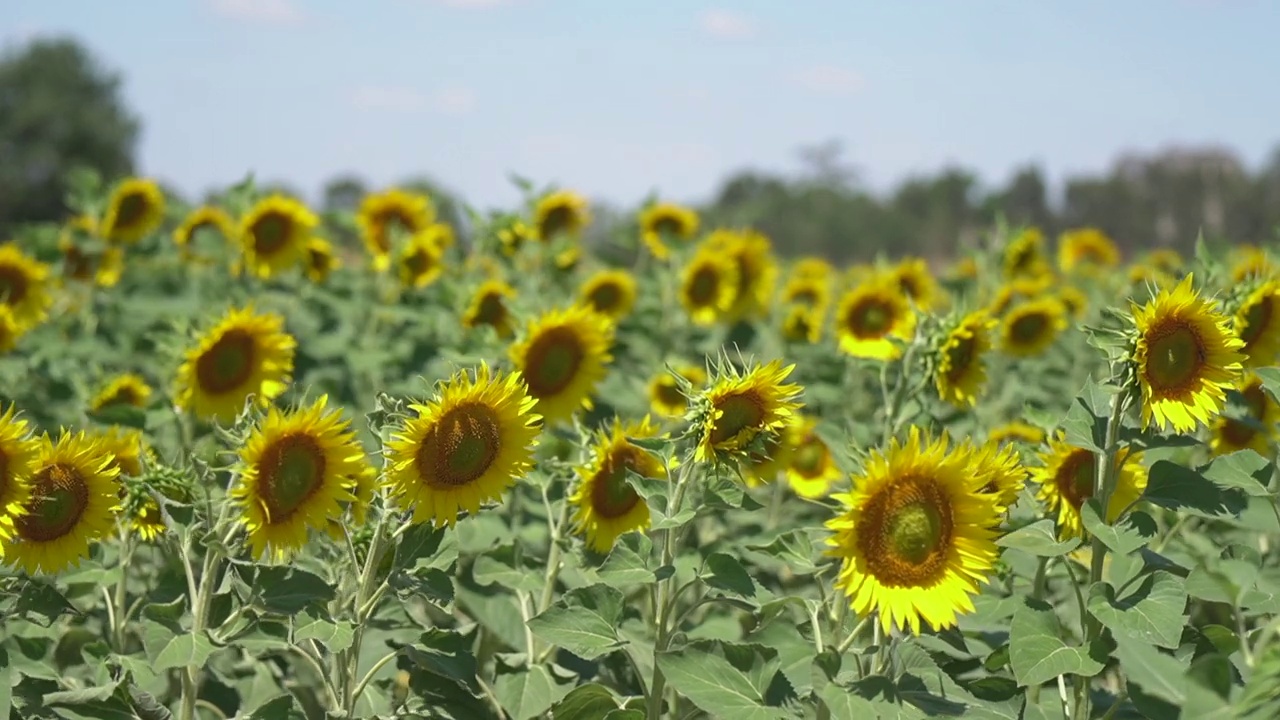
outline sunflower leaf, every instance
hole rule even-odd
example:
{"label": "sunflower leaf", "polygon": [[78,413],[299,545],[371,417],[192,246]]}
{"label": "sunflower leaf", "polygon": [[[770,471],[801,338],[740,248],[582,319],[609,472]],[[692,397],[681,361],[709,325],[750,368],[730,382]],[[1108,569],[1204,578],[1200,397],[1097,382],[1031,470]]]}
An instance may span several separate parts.
{"label": "sunflower leaf", "polygon": [[1200,473],[1166,460],[1158,460],[1149,469],[1149,481],[1142,498],[1160,506],[1175,510],[1185,508],[1211,516],[1238,515],[1246,504],[1242,493],[1236,490],[1224,490]]}
{"label": "sunflower leaf", "polygon": [[438,629],[433,629],[422,633],[416,643],[404,646],[401,650],[409,660],[423,670],[437,676],[473,690],[478,690],[475,680],[477,671],[477,663],[470,650],[472,639],[460,632]]}
{"label": "sunflower leaf", "polygon": [[1247,496],[1264,497],[1271,494],[1266,486],[1273,472],[1272,463],[1254,450],[1245,449],[1217,457],[1202,470],[1201,475],[1221,488],[1242,490]]}
{"label": "sunflower leaf", "polygon": [[1188,664],[1169,654],[1162,653],[1149,643],[1124,636],[1117,636],[1115,656],[1126,673],[1128,683],[1140,686],[1144,692],[1165,702],[1180,706],[1186,699],[1183,680]]}
{"label": "sunflower leaf", "polygon": [[1080,545],[1080,538],[1070,538],[1059,541],[1055,533],[1053,520],[1044,519],[1018,529],[1003,536],[995,541],[998,546],[1019,549],[1043,557],[1054,557],[1067,554]]}
{"label": "sunflower leaf", "polygon": [[507,713],[515,720],[528,720],[542,715],[561,697],[566,694],[567,687],[556,682],[544,665],[534,665],[529,668],[498,676],[494,684],[494,695]]}
{"label": "sunflower leaf", "polygon": [[1104,667],[1105,653],[1099,648],[1070,647],[1061,639],[1060,632],[1052,607],[1041,601],[1028,598],[1014,613],[1010,628],[1010,665],[1019,684],[1026,687],[1038,686],[1060,675],[1073,674],[1091,677],[1101,672]]}
{"label": "sunflower leaf", "polygon": [[589,683],[578,687],[563,697],[552,709],[552,714],[555,720],[594,720],[605,716],[612,711],[619,709],[618,703],[613,694],[607,687],[596,683]]}
{"label": "sunflower leaf", "polygon": [[213,652],[217,649],[204,634],[189,633],[173,637],[158,654],[154,663],[154,670],[159,671],[190,666],[201,667]]}
{"label": "sunflower leaf", "polygon": [[741,646],[722,645],[724,655],[714,652],[718,643],[698,643],[682,649],[659,654],[656,661],[670,685],[701,709],[716,717],[733,717],[739,720],[764,720],[787,717],[787,713],[780,707],[772,707],[765,703],[770,689],[780,676],[776,651],[768,650],[757,645]]}
{"label": "sunflower leaf", "polygon": [[756,590],[755,585],[749,573],[737,559],[725,553],[716,552],[708,556],[705,561],[704,572],[700,577],[708,586],[737,594],[744,597],[754,597]]}
{"label": "sunflower leaf", "polygon": [[535,635],[584,659],[591,660],[609,653],[626,644],[616,633],[622,612],[623,595],[618,589],[601,584],[571,590],[544,612],[528,621],[528,626]]}
{"label": "sunflower leaf", "polygon": [[1087,605],[1089,612],[1117,636],[1121,636],[1171,649],[1178,648],[1187,617],[1182,614],[1187,604],[1187,591],[1184,581],[1166,572],[1156,571],[1146,576],[1124,598],[1117,598],[1115,589],[1106,582],[1095,583],[1090,589]]}
{"label": "sunflower leaf", "polygon": [[1126,555],[1147,544],[1156,533],[1157,527],[1150,515],[1140,511],[1131,514],[1119,523],[1114,525],[1108,524],[1103,521],[1100,514],[1100,502],[1095,498],[1091,498],[1081,508],[1082,521],[1085,529],[1091,534],[1099,538],[1104,545],[1114,553],[1121,555]]}

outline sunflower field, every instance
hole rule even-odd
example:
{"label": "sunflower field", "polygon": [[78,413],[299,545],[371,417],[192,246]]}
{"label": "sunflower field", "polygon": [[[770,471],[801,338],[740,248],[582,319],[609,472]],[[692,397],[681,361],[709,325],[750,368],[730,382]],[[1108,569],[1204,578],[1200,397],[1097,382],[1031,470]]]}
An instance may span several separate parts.
{"label": "sunflower field", "polygon": [[526,203],[507,212],[470,213],[463,229],[438,221],[432,198],[393,187],[365,197],[356,212],[319,215],[297,199],[239,183],[203,207],[179,207],[144,177],[107,184],[81,174],[68,201],[76,213],[58,226],[26,226],[0,246],[0,709],[10,718],[423,718],[596,720],[964,717],[989,719],[1278,718],[1280,710],[1280,515],[1275,474],[1280,402],[1280,269],[1261,246],[1198,247],[1193,259],[1165,250],[1125,259],[1102,231],[1081,227],[1052,240],[1035,228],[994,226],[972,254],[945,264],[907,257],[839,268],[820,258],[782,258],[782,243],[748,227],[704,228],[692,208],[652,201],[601,242],[583,242],[591,208],[575,191],[526,189]]}

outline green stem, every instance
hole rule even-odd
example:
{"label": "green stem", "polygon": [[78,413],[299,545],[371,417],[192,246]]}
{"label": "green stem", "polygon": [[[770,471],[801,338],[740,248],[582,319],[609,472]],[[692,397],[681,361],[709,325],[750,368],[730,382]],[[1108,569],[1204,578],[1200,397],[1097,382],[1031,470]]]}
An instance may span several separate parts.
{"label": "green stem", "polygon": [[[655,656],[647,704],[647,720],[660,720],[661,716],[666,682],[657,660],[659,654],[667,650],[670,642],[670,630],[669,625],[674,604],[671,600],[671,586],[674,581],[674,573],[659,582],[657,592],[657,616],[656,620],[657,636],[654,650]],[[691,458],[686,458],[667,508],[667,517],[673,516],[678,512],[684,497],[693,463]],[[666,528],[664,532],[661,559],[661,567],[672,566],[676,544],[676,528]]]}
{"label": "green stem", "polygon": [[352,645],[346,650],[341,659],[345,661],[345,672],[340,678],[343,705],[348,717],[355,717],[355,705],[358,698],[355,692],[360,654],[363,636],[368,617],[372,615],[376,607],[366,607],[367,602],[374,592],[373,583],[386,543],[386,527],[387,511],[380,514],[357,586],[352,608],[355,613]]}
{"label": "green stem", "polygon": [[[220,513],[211,530],[211,537],[219,539],[218,543],[206,548],[199,580],[195,581],[190,569],[190,543],[184,543],[184,562],[188,568],[189,588],[193,582],[198,583],[192,602],[192,617],[191,634],[197,637],[205,633],[215,582],[223,552],[236,530],[234,523],[227,527],[227,520],[232,503],[223,501]],[[179,720],[194,720],[203,667],[188,663],[181,676],[181,699]]]}

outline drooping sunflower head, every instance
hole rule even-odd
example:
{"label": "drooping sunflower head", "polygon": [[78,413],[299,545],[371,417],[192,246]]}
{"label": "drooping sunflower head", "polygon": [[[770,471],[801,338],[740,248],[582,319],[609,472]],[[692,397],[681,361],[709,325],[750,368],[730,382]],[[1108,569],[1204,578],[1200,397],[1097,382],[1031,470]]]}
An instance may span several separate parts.
{"label": "drooping sunflower head", "polygon": [[333,246],[329,241],[322,238],[313,236],[306,242],[305,269],[308,279],[317,284],[324,282],[334,270],[340,266],[340,262],[334,252]]}
{"label": "drooping sunflower head", "polygon": [[284,329],[284,319],[276,314],[257,314],[252,307],[231,310],[189,350],[177,374],[175,396],[177,404],[202,418],[227,421],[234,418],[241,412],[248,397],[254,394],[256,407],[264,408],[275,398],[282,394],[291,380],[296,342]]}
{"label": "drooping sunflower head", "polygon": [[219,236],[223,242],[233,241],[236,237],[235,223],[226,211],[214,205],[203,205],[191,211],[173,233],[173,239],[176,245],[188,251],[196,245],[200,235],[207,233]]}
{"label": "drooping sunflower head", "polygon": [[635,278],[627,270],[617,269],[608,269],[597,272],[584,282],[579,293],[581,303],[591,308],[598,313],[616,320],[626,316],[633,308],[637,295],[637,286]]}
{"label": "drooping sunflower head", "polygon": [[991,333],[997,322],[984,310],[977,310],[961,318],[944,336],[937,350],[935,384],[940,397],[945,401],[957,407],[973,407],[986,383],[986,357],[992,347]]}
{"label": "drooping sunflower head", "polygon": [[689,402],[693,394],[701,390],[707,381],[706,370],[701,366],[689,364],[675,366],[674,372],[664,368],[654,375],[648,386],[648,393],[652,410],[657,415],[667,417],[683,417],[689,408]]}
{"label": "drooping sunflower head", "polygon": [[787,483],[797,495],[810,499],[822,498],[829,495],[832,485],[843,476],[827,444],[817,433],[817,419],[810,416],[802,416],[799,422],[793,423],[790,428],[791,440],[791,450],[786,472]]}
{"label": "drooping sunflower head", "polygon": [[31,576],[40,573],[52,574],[79,563],[80,559],[88,555],[91,543],[110,534],[114,528],[114,516],[119,507],[120,484],[117,480],[118,470],[112,466],[112,457],[98,442],[82,433],[72,434],[64,430],[55,442],[46,435],[42,437],[29,476],[29,495],[12,522],[12,536],[0,540],[0,554],[8,564],[20,567]]}
{"label": "drooping sunflower head", "polygon": [[629,472],[651,479],[666,479],[667,467],[655,454],[632,443],[628,438],[651,438],[658,434],[656,426],[646,416],[639,421],[626,424],[615,418],[612,427],[600,433],[595,443],[590,462],[577,469],[578,485],[568,502],[575,508],[572,518],[590,548],[599,553],[607,553],[613,546],[618,537],[630,531],[646,529],[651,521],[648,505],[628,482]]}
{"label": "drooping sunflower head", "polygon": [[475,515],[483,503],[497,499],[532,467],[532,454],[540,429],[540,417],[534,411],[537,400],[529,395],[519,373],[492,373],[483,363],[475,373],[457,372],[427,403],[410,406],[418,415],[405,423],[393,436],[386,449],[388,481],[399,506],[413,511],[413,522],[418,523],[431,519],[438,525],[454,525],[461,509]]}
{"label": "drooping sunflower head", "polygon": [[43,321],[52,302],[49,285],[49,267],[22,252],[15,242],[0,244],[0,304],[8,305],[16,325],[22,330],[29,330]]}
{"label": "drooping sunflower head", "polygon": [[117,245],[104,245],[97,240],[97,220],[89,215],[79,215],[65,223],[59,235],[58,245],[63,257],[63,277],[70,280],[87,283],[92,282],[102,287],[113,287],[120,279],[124,264],[124,249]]}
{"label": "drooping sunflower head", "polygon": [[0,405],[0,544],[13,536],[15,520],[24,510],[31,496],[31,477],[40,452],[40,445],[38,440],[30,436],[27,422],[18,416],[15,407],[11,405],[6,410]]}
{"label": "drooping sunflower head", "polygon": [[832,292],[830,281],[826,278],[807,275],[798,275],[793,273],[782,289],[781,302],[788,304],[799,304],[818,309],[824,309],[830,301]]}
{"label": "drooping sunflower head", "polygon": [[694,210],[678,204],[666,202],[659,202],[648,207],[640,213],[639,220],[642,240],[657,259],[666,259],[670,252],[665,242],[669,239],[687,242],[697,233],[699,223],[697,214]]}
{"label": "drooping sunflower head", "polygon": [[1015,443],[1038,447],[1045,441],[1045,433],[1041,428],[1016,420],[989,430],[987,436],[988,442],[1000,445],[1005,445]]}
{"label": "drooping sunflower head", "polygon": [[165,198],[158,185],[150,179],[138,178],[126,178],[114,187],[109,199],[101,226],[102,235],[108,242],[120,244],[133,244],[154,231],[164,219]]}
{"label": "drooping sunflower head", "polygon": [[568,190],[559,190],[547,194],[538,200],[534,212],[534,220],[538,238],[543,242],[550,242],[561,236],[575,238],[590,221],[591,217],[586,197],[576,192]]}
{"label": "drooping sunflower head", "polygon": [[392,188],[382,192],[369,194],[363,198],[356,218],[362,239],[376,269],[381,271],[389,268],[394,243],[398,234],[410,236],[424,229],[435,220],[436,211],[428,195]]}
{"label": "drooping sunflower head", "polygon": [[1041,277],[1050,271],[1045,255],[1045,239],[1041,229],[1034,227],[1028,227],[1019,232],[1002,250],[1001,264],[1004,277],[1009,280]]}
{"label": "drooping sunflower head", "polygon": [[759,451],[771,436],[775,436],[784,431],[801,405],[798,399],[802,391],[800,385],[785,383],[795,365],[784,365],[777,359],[762,365],[753,365],[744,372],[725,363],[714,383],[697,398],[693,423],[698,430],[698,444],[694,457],[701,462],[722,462],[746,457],[751,451]]}
{"label": "drooping sunflower head", "polygon": [[783,320],[782,331],[783,337],[786,341],[794,343],[817,343],[821,337],[824,321],[823,314],[820,309],[802,304],[792,304],[788,308]]}
{"label": "drooping sunflower head", "polygon": [[1064,232],[1059,239],[1058,262],[1060,270],[1064,273],[1082,272],[1088,274],[1107,270],[1119,264],[1121,255],[1115,244],[1107,235],[1097,228],[1080,228]]}
{"label": "drooping sunflower head", "polygon": [[901,348],[895,341],[908,342],[915,333],[916,317],[907,299],[896,284],[872,281],[855,287],[845,293],[836,310],[835,327],[841,350],[851,356],[882,360],[893,360],[901,354]]}
{"label": "drooping sunflower head", "polygon": [[1066,310],[1061,300],[1055,297],[1047,297],[1037,300],[1025,301],[1014,306],[1006,313],[1000,325],[1001,348],[1006,354],[1022,357],[1033,357],[1045,351],[1068,326]]}
{"label": "drooping sunflower head", "polygon": [[1273,365],[1280,360],[1280,279],[1266,279],[1250,292],[1235,312],[1232,324],[1234,332],[1244,343],[1241,351],[1246,357],[1243,363],[1248,367],[1265,367]]}
{"label": "drooping sunflower head", "polygon": [[1236,389],[1236,397],[1240,411],[1229,415],[1225,413],[1214,420],[1209,441],[1211,451],[1217,456],[1249,448],[1266,457],[1270,457],[1277,436],[1276,429],[1280,416],[1280,407],[1264,388],[1261,379],[1251,374],[1243,378]]}
{"label": "drooping sunflower head", "polygon": [[974,611],[971,597],[991,572],[997,558],[993,527],[999,522],[995,496],[980,492],[985,479],[978,471],[970,453],[963,448],[950,449],[945,438],[929,441],[914,426],[905,444],[893,439],[885,450],[872,452],[849,493],[836,495],[844,510],[825,524],[833,532],[827,553],[842,560],[836,584],[849,597],[852,610],[863,616],[875,611],[886,633],[895,626],[919,635],[923,621],[936,630],[956,625],[957,615]]}
{"label": "drooping sunflower head", "polygon": [[141,408],[146,406],[153,392],[151,386],[140,376],[129,372],[115,377],[108,382],[91,400],[89,406],[92,411],[97,412],[114,406],[121,405]]}
{"label": "drooping sunflower head", "polygon": [[514,255],[536,238],[533,228],[522,221],[517,220],[508,225],[497,232],[497,237],[504,254],[508,256]]}
{"label": "drooping sunflower head", "polygon": [[279,194],[274,194],[258,201],[243,218],[240,229],[240,241],[246,267],[253,274],[265,278],[278,274],[301,263],[305,258],[307,242],[318,223],[318,219],[301,201]]}
{"label": "drooping sunflower head", "polygon": [[[1081,506],[1094,494],[1098,466],[1096,454],[1091,450],[1074,447],[1066,443],[1063,435],[1060,431],[1050,440],[1049,447],[1040,454],[1042,467],[1031,469],[1031,479],[1040,486],[1037,496],[1056,517],[1058,533],[1063,539],[1082,536]],[[1114,523],[1127,508],[1140,497],[1147,484],[1147,472],[1138,453],[1131,453],[1128,447],[1121,447],[1115,459],[1116,475],[1115,485],[1107,506],[1107,522]]]}
{"label": "drooping sunflower head", "polygon": [[1133,306],[1134,327],[1137,335],[1132,356],[1142,395],[1142,414],[1144,428],[1153,421],[1162,429],[1171,428],[1178,432],[1190,432],[1200,423],[1208,423],[1224,406],[1226,389],[1237,382],[1242,369],[1244,343],[1230,331],[1227,318],[1217,310],[1212,301],[1201,297],[1192,285],[1193,277],[1189,275],[1173,289],[1165,288],[1143,307]]}
{"label": "drooping sunflower head", "polygon": [[704,244],[706,251],[725,255],[735,263],[737,268],[736,292],[730,305],[724,313],[727,320],[738,320],[759,315],[766,311],[770,304],[778,271],[770,239],[758,231],[748,229],[740,231],[717,230],[708,237]]}
{"label": "drooping sunflower head", "polygon": [[916,307],[925,310],[931,309],[937,305],[941,299],[941,291],[925,260],[917,257],[903,258],[889,273],[893,283],[897,284],[902,293],[912,301]]}
{"label": "drooping sunflower head", "polygon": [[481,284],[474,294],[469,305],[462,318],[462,325],[468,329],[484,325],[494,328],[500,338],[510,337],[514,331],[514,321],[508,306],[508,301],[516,297],[516,290],[505,282],[497,279],[490,279]]}
{"label": "drooping sunflower head", "polygon": [[410,237],[400,253],[397,265],[400,281],[405,287],[422,288],[428,286],[440,277],[444,270],[444,246],[441,241],[442,237],[438,232],[434,232],[431,228],[448,226],[432,225]]}
{"label": "drooping sunflower head", "polygon": [[693,322],[699,325],[711,325],[727,315],[737,298],[740,278],[738,265],[731,257],[711,251],[705,247],[692,257],[681,275],[680,300]]}
{"label": "drooping sunflower head", "polygon": [[238,471],[239,479],[229,492],[230,500],[237,505],[254,557],[260,559],[268,555],[275,561],[286,560],[306,544],[310,530],[325,531],[329,521],[342,516],[344,502],[353,502],[354,479],[367,464],[366,456],[348,422],[340,413],[327,407],[327,397],[322,396],[309,406],[285,412],[273,407],[262,421],[255,426],[239,453]]}
{"label": "drooping sunflower head", "polygon": [[531,396],[538,400],[538,413],[549,423],[567,421],[578,409],[591,407],[590,395],[606,373],[606,366],[612,359],[613,326],[607,318],[586,307],[574,306],[564,310],[554,310],[531,322],[523,339],[511,348],[511,358],[521,374]]}

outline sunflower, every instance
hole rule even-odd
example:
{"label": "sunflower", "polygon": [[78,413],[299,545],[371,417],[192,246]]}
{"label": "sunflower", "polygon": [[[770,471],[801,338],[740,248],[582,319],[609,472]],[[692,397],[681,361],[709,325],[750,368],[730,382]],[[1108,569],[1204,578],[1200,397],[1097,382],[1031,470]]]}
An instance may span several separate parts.
{"label": "sunflower", "polygon": [[153,180],[138,178],[128,178],[117,184],[111,193],[101,227],[102,235],[108,242],[122,244],[133,244],[154,231],[164,219],[165,198],[158,185]]}
{"label": "sunflower", "polygon": [[92,282],[102,287],[113,287],[120,280],[124,263],[124,249],[115,245],[100,246],[89,250],[95,243],[97,224],[93,216],[81,215],[69,220],[59,234],[58,245],[63,255],[63,277],[80,282]]}
{"label": "sunflower", "polygon": [[902,293],[912,301],[917,308],[924,310],[932,309],[939,303],[941,291],[925,260],[917,257],[909,257],[901,260],[889,273],[891,281],[897,284]]}
{"label": "sunflower", "polygon": [[959,281],[968,282],[977,280],[979,276],[979,267],[976,259],[970,255],[957,260],[948,267],[947,274],[947,278],[952,281]]}
{"label": "sunflower", "polygon": [[782,332],[784,339],[790,342],[815,344],[820,340],[823,327],[823,315],[819,309],[803,305],[796,304],[789,307],[783,321]]}
{"label": "sunflower", "polygon": [[128,528],[144,542],[151,542],[165,534],[169,530],[160,507],[153,497],[141,497],[132,501],[133,507],[125,510]]}
{"label": "sunflower", "polygon": [[562,190],[549,193],[538,200],[534,211],[537,236],[542,242],[549,242],[562,235],[575,238],[591,220],[587,198],[573,191]]}
{"label": "sunflower", "polygon": [[356,219],[363,242],[373,261],[374,269],[384,271],[390,267],[393,244],[396,233],[412,235],[426,228],[435,220],[436,213],[430,198],[423,194],[393,188],[382,192],[366,195],[362,200]]}
{"label": "sunflower", "polygon": [[987,435],[988,442],[1000,445],[1012,443],[1021,443],[1033,446],[1037,446],[1043,443],[1045,439],[1045,432],[1039,428],[1016,420],[990,430]]}
{"label": "sunflower", "polygon": [[444,270],[443,257],[444,247],[441,243],[441,235],[430,228],[439,227],[434,225],[411,236],[399,254],[398,269],[400,281],[405,287],[422,288],[431,284],[441,276]]}
{"label": "sunflower", "polygon": [[536,238],[532,228],[522,221],[517,220],[506,227],[498,231],[497,236],[503,253],[508,256],[513,256],[531,241]]}
{"label": "sunflower", "polygon": [[195,245],[198,238],[203,232],[217,233],[224,241],[233,241],[236,237],[236,231],[235,224],[230,215],[224,210],[218,207],[210,205],[203,205],[191,211],[173,233],[173,239],[175,244],[187,251]]}
{"label": "sunflower", "polygon": [[974,462],[974,471],[984,482],[979,492],[995,497],[997,509],[1003,513],[1013,506],[1025,485],[1028,473],[1021,463],[1019,453],[1016,447],[989,439],[987,443],[978,446],[969,451]]}
{"label": "sunflower", "polygon": [[257,202],[248,212],[241,223],[240,239],[247,270],[260,277],[267,278],[293,267],[305,259],[307,241],[319,220],[303,203],[280,194],[274,194]]}
{"label": "sunflower", "polygon": [[264,408],[284,391],[291,379],[296,342],[284,329],[284,318],[274,314],[257,314],[251,307],[231,310],[186,353],[185,361],[178,370],[175,396],[177,404],[203,418],[226,420],[235,418],[242,410],[248,397],[254,394],[256,407]]}
{"label": "sunflower", "polygon": [[1037,228],[1030,227],[1024,229],[1004,247],[1001,260],[1002,270],[1005,278],[1011,280],[1019,278],[1035,278],[1044,276],[1051,271],[1045,256],[1045,241],[1043,233]]}
{"label": "sunflower", "polygon": [[708,237],[703,246],[710,252],[725,255],[737,265],[736,292],[728,309],[724,311],[726,319],[733,321],[759,315],[769,307],[777,271],[770,240],[764,235],[752,229],[738,232],[717,230]]}
{"label": "sunflower", "polygon": [[1247,357],[1243,362],[1248,367],[1265,367],[1273,365],[1280,359],[1280,280],[1269,279],[1264,281],[1249,293],[1234,315],[1233,330],[1244,343],[1241,352]]}
{"label": "sunflower", "polygon": [[706,326],[713,324],[728,313],[737,297],[740,277],[737,263],[730,257],[704,249],[694,255],[686,266],[681,276],[680,301],[695,324]]}
{"label": "sunflower", "polygon": [[[1043,466],[1031,470],[1031,479],[1041,486],[1036,496],[1056,515],[1058,532],[1061,538],[1078,537],[1082,535],[1081,507],[1094,493],[1097,470],[1097,456],[1093,451],[1072,446],[1066,443],[1062,431],[1050,440],[1048,448],[1039,455]],[[1121,513],[1140,497],[1147,485],[1147,472],[1141,462],[1140,455],[1122,446],[1115,457],[1115,485],[1108,501],[1106,522],[1113,523],[1120,519]]]}
{"label": "sunflower", "polygon": [[991,314],[998,317],[1003,316],[1016,301],[1039,299],[1050,293],[1050,289],[1055,281],[1052,275],[1047,274],[1038,276],[1018,278],[1010,281],[999,287],[989,307]]}
{"label": "sunflower", "polygon": [[902,351],[893,339],[905,342],[911,339],[915,331],[916,318],[906,298],[896,285],[883,282],[869,282],[856,287],[845,293],[836,311],[836,330],[841,350],[854,357],[888,360],[896,359]]}
{"label": "sunflower", "polygon": [[600,270],[584,282],[580,291],[581,302],[601,314],[615,320],[622,318],[630,312],[636,300],[637,292],[636,280],[629,272],[619,269]]}
{"label": "sunflower", "polygon": [[82,433],[72,434],[64,430],[55,443],[46,433],[39,441],[38,451],[32,463],[29,477],[30,493],[14,519],[12,536],[0,541],[1,553],[11,565],[22,567],[28,575],[57,573],[88,555],[91,543],[111,533],[114,527],[114,517],[119,505],[120,485],[116,478],[118,471],[112,464],[112,456],[97,442]]}
{"label": "sunflower", "polygon": [[778,359],[763,365],[753,365],[744,373],[731,366],[696,399],[697,415],[694,421],[699,437],[695,457],[699,461],[723,460],[744,455],[752,450],[751,445],[785,429],[800,406],[797,399],[801,392],[799,385],[783,383],[794,369],[794,365],[783,366]]}
{"label": "sunflower", "polygon": [[25,330],[19,326],[9,306],[4,304],[0,304],[0,354],[7,353],[15,349]]}
{"label": "sunflower", "polygon": [[1233,261],[1232,259],[1231,275],[1233,282],[1240,283],[1253,279],[1268,279],[1276,274],[1276,266],[1270,257],[1267,251],[1254,245],[1237,245],[1232,250]]}
{"label": "sunflower", "polygon": [[1237,390],[1246,412],[1239,419],[1222,415],[1215,419],[1212,426],[1209,444],[1212,452],[1217,456],[1248,448],[1253,449],[1265,457],[1271,457],[1271,447],[1276,437],[1276,425],[1280,417],[1280,407],[1264,389],[1261,379],[1252,374],[1242,380]]}
{"label": "sunflower", "polygon": [[1082,318],[1088,308],[1089,301],[1087,296],[1080,290],[1074,286],[1064,285],[1057,288],[1056,295],[1062,303],[1071,317],[1078,320]]}
{"label": "sunflower", "polygon": [[784,286],[781,295],[781,301],[786,304],[799,304],[821,309],[825,308],[830,301],[831,293],[831,285],[827,279],[809,275],[798,275],[793,273]]}
{"label": "sunflower", "polygon": [[420,523],[432,518],[437,525],[454,525],[460,510],[475,514],[483,503],[497,498],[532,467],[532,448],[537,442],[541,418],[533,412],[537,400],[528,394],[520,373],[491,375],[488,366],[483,363],[473,376],[464,371],[457,372],[426,405],[412,405],[418,416],[407,421],[392,437],[386,451],[389,484],[401,507],[413,510],[413,522]]}
{"label": "sunflower", "polygon": [[1097,228],[1081,228],[1064,232],[1059,238],[1058,261],[1059,267],[1063,273],[1081,272],[1092,273],[1106,270],[1120,264],[1120,253],[1114,243],[1107,235]]}
{"label": "sunflower", "polygon": [[89,439],[97,443],[101,449],[110,457],[110,467],[115,468],[119,477],[136,477],[142,474],[142,457],[148,450],[140,430],[112,427],[104,431],[89,434]]}
{"label": "sunflower", "polygon": [[575,306],[568,309],[551,311],[529,324],[525,338],[511,348],[511,358],[521,373],[531,396],[537,399],[539,413],[548,424],[569,419],[579,407],[591,408],[590,396],[596,385],[605,376],[605,365],[611,361],[610,348],[613,341],[613,328],[608,319],[583,306]]}
{"label": "sunflower", "polygon": [[1003,318],[1000,328],[1001,349],[1008,354],[1021,357],[1031,357],[1039,354],[1049,347],[1068,326],[1065,306],[1057,297],[1047,297],[1039,300],[1025,301],[1011,308]]}
{"label": "sunflower", "polygon": [[482,283],[473,296],[470,305],[464,313],[461,322],[464,327],[472,328],[484,325],[494,328],[500,338],[512,336],[514,323],[506,301],[516,297],[516,290],[501,280],[491,279]]}
{"label": "sunflower", "polygon": [[577,470],[579,485],[568,501],[575,508],[572,520],[585,536],[589,547],[597,553],[608,553],[618,537],[633,530],[643,530],[649,526],[650,516],[648,505],[626,480],[631,472],[650,479],[667,479],[666,465],[654,454],[630,442],[628,438],[650,438],[657,435],[657,427],[646,416],[639,421],[625,425],[616,418],[611,428],[600,433],[593,450],[592,461]]}
{"label": "sunflower", "polygon": [[0,412],[0,559],[4,556],[3,542],[13,537],[14,522],[30,499],[31,489],[30,477],[40,451],[39,441],[29,435],[26,421],[18,417],[13,405]]}
{"label": "sunflower", "polygon": [[938,351],[937,368],[935,382],[940,398],[956,407],[973,407],[987,380],[985,357],[992,347],[991,331],[998,323],[983,310],[977,310],[960,319],[944,338]]}
{"label": "sunflower", "polygon": [[339,412],[327,409],[327,396],[322,396],[308,407],[285,413],[272,406],[265,418],[253,429],[239,453],[239,480],[229,492],[230,501],[238,506],[254,557],[260,559],[269,554],[276,562],[286,559],[306,544],[309,529],[325,530],[329,520],[341,517],[341,502],[354,502],[352,479],[367,465],[366,456],[348,422]]}
{"label": "sunflower", "polygon": [[333,271],[341,265],[330,242],[322,238],[313,236],[307,241],[305,259],[305,271],[308,279],[317,284],[323,283]]}
{"label": "sunflower", "polygon": [[922,620],[936,630],[954,626],[958,615],[975,610],[970,598],[993,569],[998,556],[993,527],[999,520],[994,496],[980,492],[984,482],[968,453],[949,450],[946,439],[924,440],[914,426],[905,445],[893,439],[885,451],[873,450],[850,492],[834,495],[844,510],[825,524],[835,533],[828,541],[828,554],[842,560],[835,584],[850,598],[851,609],[864,616],[875,610],[886,633],[896,626],[920,635]]}
{"label": "sunflower", "polygon": [[791,267],[790,273],[791,279],[804,279],[830,282],[835,277],[836,272],[831,263],[822,257],[814,256],[806,256],[796,260]]}
{"label": "sunflower", "polygon": [[23,253],[14,242],[0,244],[0,302],[8,306],[18,327],[23,330],[28,330],[43,321],[52,302],[48,287],[49,267]]}
{"label": "sunflower", "polygon": [[576,244],[569,244],[562,250],[556,253],[552,259],[554,269],[561,273],[567,274],[576,269],[580,262],[582,255],[582,250],[580,246]]}
{"label": "sunflower", "polygon": [[831,487],[842,475],[827,444],[816,432],[818,422],[816,418],[809,416],[803,416],[800,421],[792,424],[789,430],[792,436],[790,443],[792,448],[788,465],[786,469],[786,479],[792,490],[799,496],[810,499],[824,498],[829,492]]}
{"label": "sunflower", "polygon": [[1153,419],[1161,429],[1173,428],[1176,432],[1188,432],[1220,412],[1225,402],[1225,391],[1239,379],[1245,357],[1240,351],[1245,344],[1229,331],[1227,318],[1218,312],[1211,301],[1200,297],[1192,286],[1192,276],[1188,275],[1176,288],[1163,290],[1142,308],[1133,305],[1133,315],[1137,336],[1133,356],[1141,388],[1143,427],[1148,427]]}
{"label": "sunflower", "polygon": [[662,260],[669,256],[669,249],[665,242],[668,238],[683,241],[689,241],[697,232],[699,222],[696,212],[689,208],[673,203],[661,202],[652,205],[640,213],[639,222],[642,239],[655,257]]}
{"label": "sunflower", "polygon": [[691,390],[698,391],[705,385],[707,378],[705,369],[699,365],[685,364],[674,367],[675,374],[664,368],[651,379],[648,388],[648,394],[653,412],[658,415],[668,417],[683,417],[688,409],[690,397],[686,395],[676,374],[687,381]]}
{"label": "sunflower", "polygon": [[743,460],[745,472],[743,476],[748,486],[755,487],[760,485],[773,483],[790,465],[794,450],[792,443],[794,436],[792,429],[801,419],[798,413],[793,413],[780,428],[773,432],[763,433],[758,441],[752,443],[757,448],[747,452]]}
{"label": "sunflower", "polygon": [[114,378],[94,396],[89,405],[91,411],[98,412],[107,408],[119,405],[124,405],[141,408],[146,406],[153,390],[143,378],[135,374],[122,374]]}

